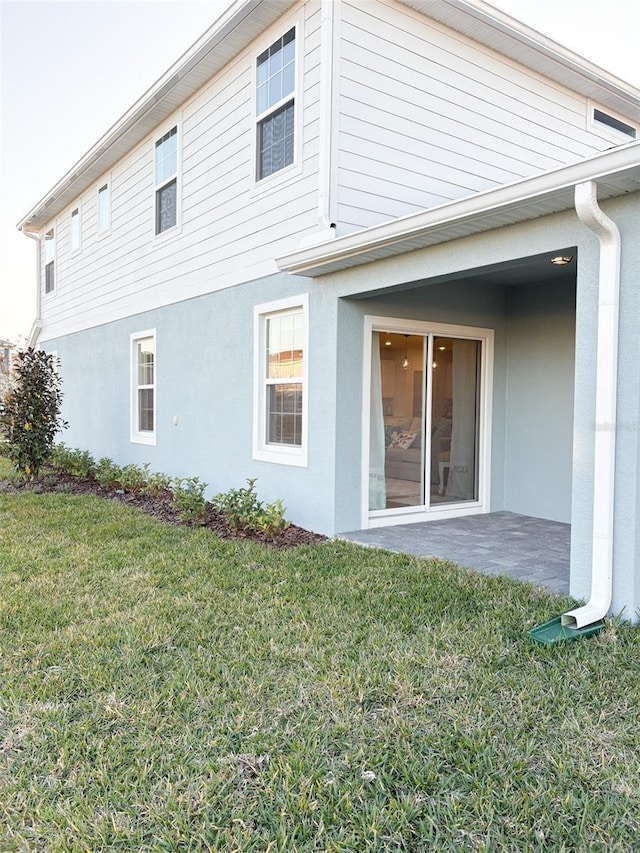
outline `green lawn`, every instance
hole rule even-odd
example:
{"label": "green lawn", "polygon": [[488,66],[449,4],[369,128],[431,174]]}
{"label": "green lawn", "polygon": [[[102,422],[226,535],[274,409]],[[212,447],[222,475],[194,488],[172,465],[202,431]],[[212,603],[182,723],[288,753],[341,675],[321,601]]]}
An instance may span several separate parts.
{"label": "green lawn", "polygon": [[89,497],[21,493],[0,496],[0,851],[337,851],[628,851],[640,849],[640,636],[629,625],[611,625],[597,637],[552,648],[532,646],[525,630],[566,609],[569,602],[504,579],[480,577],[447,564],[330,542],[283,553],[245,543],[221,542],[205,531],[165,526],[128,508]]}

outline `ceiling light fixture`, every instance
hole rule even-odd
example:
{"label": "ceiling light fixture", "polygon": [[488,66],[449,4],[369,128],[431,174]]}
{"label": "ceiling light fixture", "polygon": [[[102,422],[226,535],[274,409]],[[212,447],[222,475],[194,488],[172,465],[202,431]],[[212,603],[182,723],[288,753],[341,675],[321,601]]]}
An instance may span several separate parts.
{"label": "ceiling light fixture", "polygon": [[550,258],[550,263],[557,265],[567,265],[573,261],[573,256],[557,256]]}

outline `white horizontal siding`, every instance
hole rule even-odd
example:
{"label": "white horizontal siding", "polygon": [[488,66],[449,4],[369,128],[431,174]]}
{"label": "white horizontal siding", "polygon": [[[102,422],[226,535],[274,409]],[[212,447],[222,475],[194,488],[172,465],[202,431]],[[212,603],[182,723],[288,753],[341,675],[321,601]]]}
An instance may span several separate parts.
{"label": "white horizontal siding", "polygon": [[[274,258],[298,247],[301,237],[318,230],[318,185],[320,50],[320,8],[316,1],[301,5],[264,35],[263,43],[240,55],[175,114],[174,120],[165,123],[124,158],[82,197],[82,252],[71,256],[69,216],[73,205],[57,222],[57,292],[43,300],[44,340],[278,272]],[[304,95],[298,90],[296,104],[299,160],[295,168],[255,185],[254,66],[257,54],[293,24],[298,24],[299,66]],[[154,233],[154,149],[156,137],[178,123],[181,142],[181,217],[179,230],[156,237]],[[97,189],[109,178],[111,189],[111,228],[108,234],[97,235]]]}
{"label": "white horizontal siding", "polygon": [[[586,99],[392,0],[343,0],[340,26],[341,42],[339,105],[338,205],[339,227],[342,233],[422,209],[586,157],[611,144],[587,128],[587,104]],[[406,171],[410,194],[398,182],[398,169]]]}

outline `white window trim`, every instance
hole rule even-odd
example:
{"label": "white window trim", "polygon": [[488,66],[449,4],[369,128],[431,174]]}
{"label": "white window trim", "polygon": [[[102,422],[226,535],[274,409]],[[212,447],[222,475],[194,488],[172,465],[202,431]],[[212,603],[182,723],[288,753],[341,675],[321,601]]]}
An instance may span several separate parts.
{"label": "white window trim", "polygon": [[[494,355],[494,330],[490,329],[396,318],[365,315],[364,320],[363,375],[361,427],[362,432],[361,481],[361,525],[362,529],[451,518],[488,512],[490,504],[492,405]],[[379,331],[476,339],[481,341],[480,432],[478,470],[479,493],[477,501],[468,501],[458,504],[446,504],[426,510],[422,507],[410,507],[398,509],[369,511],[369,475],[372,335],[374,331]],[[430,423],[426,423],[426,433],[430,434]],[[428,354],[427,364],[432,363]]]}
{"label": "white window trim", "polygon": [[[253,458],[257,460],[300,467],[308,467],[308,409],[309,385],[308,381],[309,365],[309,326],[308,293],[254,306],[254,390],[253,413]],[[304,342],[303,346],[302,405],[302,437],[300,446],[266,444],[266,320],[273,315],[292,312],[297,309],[302,312]]]}
{"label": "white window trim", "polygon": [[[133,333],[130,336],[129,354],[130,366],[130,442],[148,445],[156,445],[157,425],[157,415],[158,411],[157,402],[157,341],[156,328]],[[138,389],[137,374],[137,360],[136,345],[138,341],[145,338],[154,338],[154,381],[153,385],[154,395],[154,431],[139,431],[138,426],[138,404],[137,393]]]}
{"label": "white window trim", "polygon": [[[96,232],[98,237],[101,238],[109,234],[111,230],[112,220],[112,188],[111,175],[100,182],[96,189]],[[106,187],[107,189],[107,222],[104,228],[100,229],[100,192]]]}
{"label": "white window trim", "polygon": [[[174,237],[181,232],[182,226],[182,126],[181,117],[174,116],[171,120],[164,122],[152,135],[152,165],[153,185],[152,208],[152,233],[155,241],[162,241]],[[171,180],[174,176],[156,185],[155,170],[156,144],[172,127],[176,127],[176,142],[177,152],[175,177],[176,181],[176,224],[170,228],[160,232],[156,232],[156,215],[157,191]]]}
{"label": "white window trim", "polygon": [[[70,242],[70,252],[72,256],[80,254],[82,249],[82,213],[81,204],[79,201],[76,206],[72,208],[69,214]],[[78,232],[78,244],[75,248],[73,245],[73,215],[77,210]]]}
{"label": "white window trim", "polygon": [[[303,101],[302,46],[303,32],[301,18],[296,16],[278,24],[277,30],[273,30],[259,42],[258,47],[252,54],[252,106],[253,126],[251,151],[253,180],[251,194],[256,195],[263,191],[271,189],[279,184],[287,182],[302,173],[302,129]],[[257,114],[257,60],[260,55],[291,29],[295,30],[295,86],[293,92],[261,114]],[[294,103],[294,155],[292,163],[266,177],[258,179],[258,129],[260,121],[292,99]]]}

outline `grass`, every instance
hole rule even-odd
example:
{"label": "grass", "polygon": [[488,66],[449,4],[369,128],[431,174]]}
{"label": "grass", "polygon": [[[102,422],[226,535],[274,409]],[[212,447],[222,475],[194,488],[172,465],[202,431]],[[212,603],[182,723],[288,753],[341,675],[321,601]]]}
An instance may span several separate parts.
{"label": "grass", "polygon": [[637,629],[613,622],[597,637],[547,649],[532,645],[525,630],[566,608],[569,602],[502,578],[481,577],[448,564],[331,542],[280,553],[254,544],[222,542],[204,530],[167,527],[131,509],[90,497],[21,493],[0,496],[0,851],[13,851],[262,851],[639,851],[640,819],[638,736],[640,717],[640,638]]}

